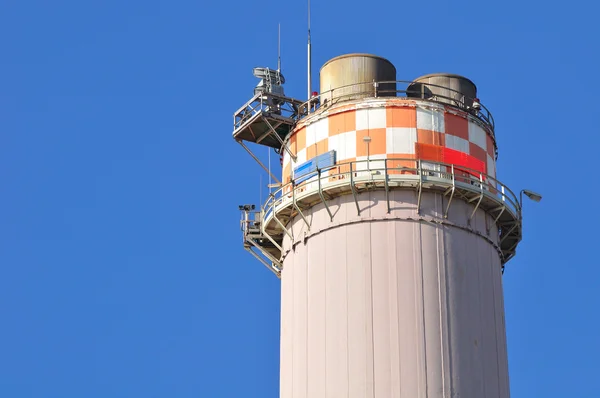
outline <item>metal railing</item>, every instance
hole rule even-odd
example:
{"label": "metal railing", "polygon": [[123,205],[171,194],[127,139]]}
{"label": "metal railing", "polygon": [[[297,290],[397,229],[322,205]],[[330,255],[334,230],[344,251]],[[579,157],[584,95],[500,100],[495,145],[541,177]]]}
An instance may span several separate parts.
{"label": "metal railing", "polygon": [[[300,117],[304,117],[312,111],[320,107],[327,107],[337,103],[359,98],[374,98],[383,97],[387,98],[400,97],[425,100],[452,106],[460,110],[470,113],[492,129],[492,136],[495,126],[494,120],[491,113],[478,99],[469,97],[457,91],[444,86],[427,83],[420,83],[421,90],[408,87],[415,82],[409,81],[377,81],[362,83],[358,83],[342,86],[323,92],[307,101],[303,103],[299,113]],[[443,90],[450,92],[453,96],[448,96],[439,94],[427,93],[422,89],[429,87]],[[479,106],[472,106],[475,102]]]}
{"label": "metal railing", "polygon": [[382,188],[386,189],[386,185],[393,181],[439,182],[477,192],[483,192],[486,196],[506,205],[508,210],[520,219],[520,207],[518,197],[512,190],[495,178],[476,170],[451,164],[431,161],[402,158],[389,158],[387,159],[363,160],[340,163],[315,171],[311,176],[302,175],[303,181],[297,185],[293,180],[273,191],[262,206],[262,210],[266,216],[293,197],[297,200],[304,194],[317,190],[327,190],[328,187],[349,184],[370,182],[383,184]]}
{"label": "metal railing", "polygon": [[272,93],[257,93],[250,100],[234,113],[234,131],[239,129],[254,116],[263,112],[269,112],[283,117],[289,119],[296,120],[300,114],[299,109],[302,103],[301,101],[292,99],[287,97]]}
{"label": "metal railing", "polygon": [[[388,212],[390,211],[389,191],[397,186],[410,187],[418,190],[417,210],[419,210],[422,190],[439,189],[448,199],[444,213],[446,219],[453,199],[460,198],[474,204],[471,219],[484,201],[489,209],[490,202],[496,204],[492,211],[496,222],[510,214],[509,219],[513,222],[521,223],[521,209],[518,197],[512,190],[493,177],[476,170],[447,163],[401,158],[388,158],[390,159],[362,160],[341,163],[318,170],[298,184],[293,180],[271,193],[261,207],[264,226],[274,220],[281,223],[276,214],[285,208],[295,208],[300,216],[304,217],[297,204],[308,196],[318,194],[328,213],[333,218],[323,194],[333,188],[348,186],[347,192],[353,195],[359,215],[361,211],[357,197],[357,189],[385,189]],[[521,232],[519,227],[516,232]]]}
{"label": "metal railing", "polygon": [[[250,100],[234,113],[234,130],[238,129],[253,116],[263,111],[269,111],[290,119],[301,119],[321,107],[329,107],[335,104],[355,99],[374,98],[394,98],[394,97],[425,100],[444,105],[449,105],[474,116],[490,128],[493,136],[495,124],[492,114],[478,99],[469,97],[455,90],[443,86],[426,83],[420,83],[421,90],[408,87],[415,82],[397,80],[399,81],[386,81],[358,83],[342,86],[323,92],[309,100],[304,102],[287,97],[272,93],[258,93]],[[453,96],[448,96],[440,94],[427,93],[423,89],[430,87],[450,92]],[[479,105],[474,107],[474,102]]]}
{"label": "metal railing", "polygon": [[243,217],[240,221],[240,228],[244,236],[248,235],[259,234],[261,233],[261,221],[262,212],[259,210],[255,210],[241,209],[243,212]]}

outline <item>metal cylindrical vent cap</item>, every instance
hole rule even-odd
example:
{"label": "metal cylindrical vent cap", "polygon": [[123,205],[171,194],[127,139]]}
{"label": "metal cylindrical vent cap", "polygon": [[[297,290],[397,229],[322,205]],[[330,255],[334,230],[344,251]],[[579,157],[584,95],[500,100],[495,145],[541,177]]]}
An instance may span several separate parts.
{"label": "metal cylindrical vent cap", "polygon": [[407,96],[411,97],[427,99],[434,98],[439,102],[446,103],[456,106],[470,108],[473,104],[473,99],[477,98],[477,89],[475,84],[469,79],[460,75],[448,73],[434,73],[425,75],[413,80],[407,89]]}
{"label": "metal cylindrical vent cap", "polygon": [[[389,60],[372,54],[354,53],[339,56],[327,61],[320,70],[320,91],[324,99],[335,100],[345,100],[377,96],[396,96],[396,68]],[[373,82],[385,82],[389,82],[374,87]]]}

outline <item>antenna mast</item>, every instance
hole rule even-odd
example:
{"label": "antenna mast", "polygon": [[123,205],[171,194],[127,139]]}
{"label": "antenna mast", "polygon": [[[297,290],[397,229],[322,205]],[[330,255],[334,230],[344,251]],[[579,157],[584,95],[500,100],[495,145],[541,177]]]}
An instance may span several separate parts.
{"label": "antenna mast", "polygon": [[278,27],[278,67],[277,71],[280,72],[281,72],[281,25],[279,22]]}
{"label": "antenna mast", "polygon": [[308,88],[307,92],[308,96],[308,100],[310,100],[312,92],[312,84],[311,57],[311,43],[310,20],[310,0],[308,0],[308,46],[307,51],[308,55],[307,59],[308,63],[307,67],[308,71]]}

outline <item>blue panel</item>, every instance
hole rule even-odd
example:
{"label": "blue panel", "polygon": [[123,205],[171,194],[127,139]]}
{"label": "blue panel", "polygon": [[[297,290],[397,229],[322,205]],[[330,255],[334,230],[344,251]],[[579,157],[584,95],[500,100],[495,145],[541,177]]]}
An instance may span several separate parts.
{"label": "blue panel", "polygon": [[295,183],[297,184],[306,180],[316,175],[319,169],[323,169],[334,165],[335,163],[336,154],[335,150],[333,150],[317,156],[297,166],[294,170],[294,175]]}
{"label": "blue panel", "polygon": [[298,166],[294,169],[294,175],[295,177],[304,175],[308,173],[316,171],[316,167],[315,163],[316,157],[305,162]]}

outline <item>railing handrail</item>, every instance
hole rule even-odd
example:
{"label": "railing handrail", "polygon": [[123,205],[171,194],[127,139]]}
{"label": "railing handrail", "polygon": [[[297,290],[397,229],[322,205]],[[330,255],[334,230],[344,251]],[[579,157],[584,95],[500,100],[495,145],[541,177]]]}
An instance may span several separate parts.
{"label": "railing handrail", "polygon": [[[470,168],[447,163],[424,160],[405,158],[388,158],[384,159],[366,159],[340,163],[320,169],[321,172],[345,166],[350,166],[349,170],[353,173],[357,173],[373,171],[385,171],[384,179],[390,176],[390,171],[404,171],[415,172],[415,175],[425,172],[430,173],[438,173],[442,180],[441,174],[452,175],[455,182],[464,183],[462,179],[469,176],[456,175],[459,173],[467,173],[470,177],[469,181],[482,183],[489,193],[491,188],[496,191],[496,194],[491,194],[498,199],[507,204],[510,209],[516,216],[520,218],[521,209],[517,195],[507,186],[495,178],[480,171]],[[275,211],[277,206],[283,201],[285,197],[292,194],[292,190],[299,190],[312,183],[317,181],[312,179],[316,177],[322,180],[327,180],[334,177],[348,175],[350,171],[340,172],[335,174],[321,175],[316,170],[312,176],[298,184],[293,181],[282,185],[277,189],[271,193],[260,209],[264,212],[264,214]],[[416,167],[389,167],[388,162],[394,161],[408,161],[415,162]],[[368,167],[359,171],[354,165],[367,163],[375,164],[384,162],[383,167]],[[423,169],[422,163],[449,168],[447,171],[441,171],[430,169]],[[475,178],[475,175],[479,176],[479,180]],[[302,178],[306,178],[305,174]]]}
{"label": "railing handrail", "polygon": [[[272,100],[282,101],[277,106],[280,113],[284,116],[292,118],[299,116],[297,109],[302,106],[302,101],[296,100],[279,95],[270,93],[256,93],[253,97],[234,113],[233,118],[234,131],[240,128],[253,116],[259,113],[265,109],[267,96]],[[275,104],[270,103],[267,105],[271,106]],[[290,106],[295,108],[290,108]]]}
{"label": "railing handrail", "polygon": [[[399,80],[392,81],[388,80],[385,81],[378,81],[355,83],[337,87],[323,92],[303,103],[302,108],[309,110],[315,104],[323,100],[334,99],[333,94],[337,91],[346,90],[350,88],[363,86],[370,87],[362,91],[356,91],[334,98],[343,101],[345,97],[352,97],[357,95],[374,93],[374,98],[378,98],[377,93],[385,93],[406,94],[403,96],[396,96],[402,98],[411,98],[441,103],[452,106],[454,105],[432,99],[436,97],[455,102],[460,102],[455,98],[437,94],[429,98],[407,97],[409,93],[418,94],[420,91],[408,90],[409,84],[418,83],[428,87],[433,87],[446,90],[464,97],[462,102],[466,107],[465,100],[468,100],[472,102],[476,100],[480,107],[479,111],[474,115],[491,128],[493,134],[495,127],[494,119],[489,109],[476,98],[470,97],[456,90],[440,85],[429,83]],[[403,89],[385,90],[378,90],[379,85],[392,84],[397,84],[399,83],[407,86]],[[453,106],[464,111],[465,109],[458,106]],[[301,114],[300,118],[308,116],[306,114]]]}

